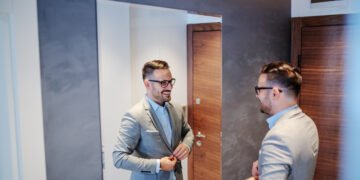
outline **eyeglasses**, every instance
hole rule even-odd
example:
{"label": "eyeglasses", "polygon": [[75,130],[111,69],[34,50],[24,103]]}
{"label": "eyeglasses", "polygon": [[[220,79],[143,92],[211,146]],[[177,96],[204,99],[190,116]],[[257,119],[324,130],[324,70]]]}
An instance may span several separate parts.
{"label": "eyeglasses", "polygon": [[[263,87],[255,86],[254,89],[255,87],[255,91],[256,95],[258,95],[260,91],[260,90],[265,89],[272,89],[275,87]],[[279,88],[279,92],[282,92],[281,88],[280,90]]]}
{"label": "eyeglasses", "polygon": [[172,87],[175,83],[175,80],[177,79],[173,78],[170,80],[165,80],[161,81],[155,80],[150,80],[148,81],[153,82],[160,83],[160,84],[162,88],[166,88],[170,83]]}

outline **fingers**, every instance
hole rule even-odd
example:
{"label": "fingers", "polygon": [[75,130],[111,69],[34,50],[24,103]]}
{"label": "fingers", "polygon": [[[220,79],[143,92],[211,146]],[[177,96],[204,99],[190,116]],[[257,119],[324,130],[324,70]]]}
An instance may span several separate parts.
{"label": "fingers", "polygon": [[160,159],[160,166],[161,170],[168,171],[173,170],[177,161],[177,160],[174,156],[170,156],[168,157],[164,157]]}
{"label": "fingers", "polygon": [[185,150],[178,156],[176,157],[181,160],[185,159],[188,155],[189,153],[189,151],[186,147]]}
{"label": "fingers", "polygon": [[177,156],[181,150],[181,144],[178,146],[177,147],[173,153],[174,156]]}
{"label": "fingers", "polygon": [[179,159],[182,160],[186,158],[189,152],[189,150],[184,144],[180,144],[175,150],[173,153],[174,156]]}
{"label": "fingers", "polygon": [[174,165],[176,164],[177,160],[176,156],[175,158],[174,156],[171,161]]}
{"label": "fingers", "polygon": [[169,158],[171,166],[172,166],[172,168],[173,170],[175,166],[177,161],[177,158],[173,156],[170,156]]}
{"label": "fingers", "polygon": [[254,161],[253,163],[252,170],[252,176],[255,177],[256,180],[256,176],[257,178],[259,174],[258,173],[258,161]]}
{"label": "fingers", "polygon": [[256,178],[254,177],[250,177],[245,180],[256,180]]}
{"label": "fingers", "polygon": [[173,161],[175,158],[172,154],[168,159],[171,161]]}

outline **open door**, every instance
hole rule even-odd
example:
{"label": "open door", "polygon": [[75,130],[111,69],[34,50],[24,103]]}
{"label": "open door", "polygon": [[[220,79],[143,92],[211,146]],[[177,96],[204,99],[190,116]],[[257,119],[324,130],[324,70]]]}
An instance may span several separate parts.
{"label": "open door", "polygon": [[188,118],[194,132],[195,138],[192,152],[189,158],[189,180],[217,180],[221,179],[221,116],[222,102],[221,98],[222,90],[222,46],[221,23],[209,23],[207,24],[198,24],[188,25],[188,104]]}

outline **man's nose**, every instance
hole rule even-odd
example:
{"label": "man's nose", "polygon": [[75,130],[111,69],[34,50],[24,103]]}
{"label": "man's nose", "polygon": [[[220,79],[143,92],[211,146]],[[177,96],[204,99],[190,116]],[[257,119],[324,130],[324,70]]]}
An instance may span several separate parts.
{"label": "man's nose", "polygon": [[173,86],[170,82],[167,87],[164,89],[168,90],[172,90]]}

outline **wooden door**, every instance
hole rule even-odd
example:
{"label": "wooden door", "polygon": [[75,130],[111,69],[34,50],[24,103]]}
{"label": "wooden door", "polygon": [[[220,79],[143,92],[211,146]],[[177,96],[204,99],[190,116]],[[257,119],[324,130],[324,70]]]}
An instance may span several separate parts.
{"label": "wooden door", "polygon": [[341,143],[341,131],[343,123],[342,109],[344,65],[346,48],[346,32],[352,28],[346,24],[346,16],[340,15],[336,16],[311,17],[305,18],[295,18],[292,23],[293,27],[292,46],[292,63],[300,67],[303,79],[303,83],[300,98],[300,106],[306,114],[308,114],[316,123],[319,133],[320,142],[318,159],[314,179],[323,179],[330,180],[339,178]]}
{"label": "wooden door", "polygon": [[188,28],[189,78],[188,80],[189,84],[188,88],[189,94],[189,121],[192,126],[195,136],[194,146],[189,161],[189,179],[200,180],[221,180],[221,112],[222,106],[221,104],[222,70],[221,26],[220,22],[215,24],[207,24],[189,25]]}

